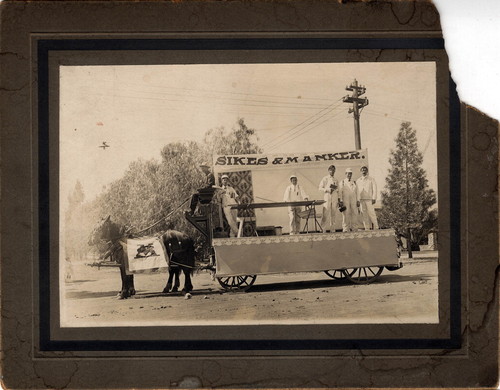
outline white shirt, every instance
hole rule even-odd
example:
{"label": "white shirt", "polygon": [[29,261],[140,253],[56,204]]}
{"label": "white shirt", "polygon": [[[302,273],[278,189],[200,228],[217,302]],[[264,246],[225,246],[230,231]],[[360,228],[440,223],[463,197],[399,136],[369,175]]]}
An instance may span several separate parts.
{"label": "white shirt", "polygon": [[358,178],[356,182],[358,190],[358,199],[362,199],[366,200],[367,199],[376,200],[377,196],[377,186],[375,181],[372,177],[368,176],[362,176]]}
{"label": "white shirt", "polygon": [[284,197],[283,198],[285,202],[301,201],[306,199],[304,198],[309,198],[309,196],[307,195],[299,184],[296,185],[290,184],[286,189],[284,193]]}
{"label": "white shirt", "polygon": [[341,201],[343,201],[346,196],[349,196],[354,195],[356,199],[357,200],[358,200],[357,195],[357,189],[355,181],[351,179],[352,180],[350,180],[346,178],[340,182],[339,191],[339,196]]}
{"label": "white shirt", "polygon": [[236,204],[236,198],[238,198],[238,195],[234,188],[230,186],[222,186],[223,191],[222,196],[222,206],[225,207],[227,206]]}
{"label": "white shirt", "polygon": [[332,195],[336,193],[338,190],[338,182],[336,178],[329,175],[323,177],[320,183],[319,187],[319,191],[321,191],[329,194],[331,189],[330,186],[333,185],[337,186],[337,189],[336,189],[332,191]]}

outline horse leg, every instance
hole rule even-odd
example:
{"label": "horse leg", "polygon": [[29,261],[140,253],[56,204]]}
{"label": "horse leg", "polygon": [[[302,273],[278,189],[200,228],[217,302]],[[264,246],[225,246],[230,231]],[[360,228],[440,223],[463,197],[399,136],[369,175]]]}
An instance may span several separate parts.
{"label": "horse leg", "polygon": [[183,269],[183,271],[185,279],[184,287],[182,291],[184,295],[192,291],[193,290],[193,286],[191,280],[191,273],[189,269]]}
{"label": "horse leg", "polygon": [[175,279],[174,280],[174,286],[172,290],[173,292],[177,292],[180,286],[180,271],[179,267],[175,267],[174,270],[173,269]]}
{"label": "horse leg", "polygon": [[118,297],[121,299],[125,299],[129,297],[130,293],[129,289],[130,279],[128,275],[126,275],[125,268],[121,263],[119,267],[122,283],[122,287]]}
{"label": "horse leg", "polygon": [[134,275],[127,275],[128,281],[128,286],[129,296],[132,296],[136,294],[136,292],[134,284]]}
{"label": "horse leg", "polygon": [[163,288],[163,293],[169,293],[172,287],[172,282],[174,275],[174,271],[171,269],[169,269],[169,277],[166,285],[164,289]]}

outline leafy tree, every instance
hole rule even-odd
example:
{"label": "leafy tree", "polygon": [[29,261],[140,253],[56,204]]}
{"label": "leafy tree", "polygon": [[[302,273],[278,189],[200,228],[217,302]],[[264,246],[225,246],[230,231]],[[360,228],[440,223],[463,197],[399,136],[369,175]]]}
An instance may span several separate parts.
{"label": "leafy tree", "polygon": [[239,119],[236,126],[228,133],[222,128],[213,129],[206,132],[203,143],[199,143],[194,141],[169,143],[160,150],[161,160],[138,160],[131,163],[123,177],[113,182],[97,197],[89,208],[97,221],[100,217],[111,215],[113,221],[132,227],[132,232],[141,232],[149,234],[170,229],[185,231],[199,239],[198,232],[184,219],[183,212],[188,208],[188,204],[182,205],[199,188],[205,186],[205,177],[198,167],[205,160],[211,161],[214,154],[224,154],[257,153],[261,151],[257,144],[258,139],[254,130],[247,127],[243,119]]}
{"label": "leafy tree", "polygon": [[436,193],[429,188],[425,170],[422,168],[423,156],[418,149],[416,132],[411,126],[411,122],[403,122],[396,138],[396,148],[391,150],[389,160],[391,167],[387,176],[385,188],[382,192],[382,209],[380,213],[381,225],[394,228],[398,237],[403,237],[407,239],[412,250],[418,250],[418,246],[423,237],[432,229],[437,227],[437,210],[430,210],[436,203]]}
{"label": "leafy tree", "polygon": [[262,150],[257,143],[259,139],[256,134],[255,130],[248,127],[245,123],[243,118],[239,118],[237,124],[238,127],[234,127],[228,132],[222,127],[211,129],[205,134],[204,140],[207,153],[212,157],[216,154],[251,154],[262,153]]}
{"label": "leafy tree", "polygon": [[[183,202],[190,199],[191,195],[199,188],[205,186],[205,178],[198,166],[206,159],[206,153],[198,143],[192,141],[183,143],[171,143],[163,147],[161,152],[162,158],[162,164],[160,169],[162,185],[162,195],[164,204],[165,216],[172,212]],[[192,228],[185,219],[182,212],[188,208],[188,202],[179,211],[174,213],[165,223],[164,227],[167,228],[193,232]]]}
{"label": "leafy tree", "polygon": [[110,184],[107,189],[97,200],[97,207],[101,216],[111,215],[113,221],[138,229],[143,227],[154,220],[154,214],[158,212],[158,204],[157,200],[159,192],[158,172],[160,168],[160,164],[153,159],[149,160],[144,160],[140,159],[131,163],[128,168],[123,177]]}

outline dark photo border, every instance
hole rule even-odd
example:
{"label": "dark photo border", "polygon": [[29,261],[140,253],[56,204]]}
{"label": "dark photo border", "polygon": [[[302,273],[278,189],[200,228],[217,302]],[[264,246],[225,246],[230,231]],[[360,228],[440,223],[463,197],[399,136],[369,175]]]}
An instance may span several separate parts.
{"label": "dark photo border", "polygon": [[449,313],[444,317],[449,318],[448,338],[406,338],[320,339],[234,339],[222,340],[218,339],[126,340],[106,339],[84,340],[58,339],[53,336],[54,323],[50,312],[55,309],[51,300],[54,284],[54,277],[49,259],[54,259],[50,243],[57,238],[53,237],[50,216],[54,212],[50,194],[57,190],[50,185],[54,169],[50,163],[51,146],[50,131],[51,89],[49,56],[54,52],[82,52],[127,51],[173,51],[222,50],[227,51],[246,50],[250,51],[275,50],[293,51],[308,50],[404,50],[408,49],[423,50],[444,50],[444,40],[439,38],[283,38],[147,39],[42,39],[37,40],[38,112],[38,214],[39,247],[38,256],[39,278],[39,351],[240,351],[323,351],[342,350],[411,350],[458,349],[462,348],[461,321],[462,312],[461,257],[461,189],[462,185],[460,171],[462,165],[461,122],[460,104],[453,80],[449,76],[449,130],[449,216],[450,241],[449,300]]}

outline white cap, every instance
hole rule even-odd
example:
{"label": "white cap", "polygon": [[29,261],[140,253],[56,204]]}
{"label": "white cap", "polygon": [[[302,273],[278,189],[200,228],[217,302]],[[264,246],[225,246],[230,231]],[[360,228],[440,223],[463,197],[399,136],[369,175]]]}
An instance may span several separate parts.
{"label": "white cap", "polygon": [[226,174],[223,174],[221,177],[221,179],[227,178],[228,180],[229,178],[230,177]]}
{"label": "white cap", "polygon": [[295,178],[297,178],[297,176],[293,174],[291,176],[290,174],[290,179]]}
{"label": "white cap", "polygon": [[350,168],[346,168],[345,173],[350,173],[348,172],[352,173],[352,169]]}

